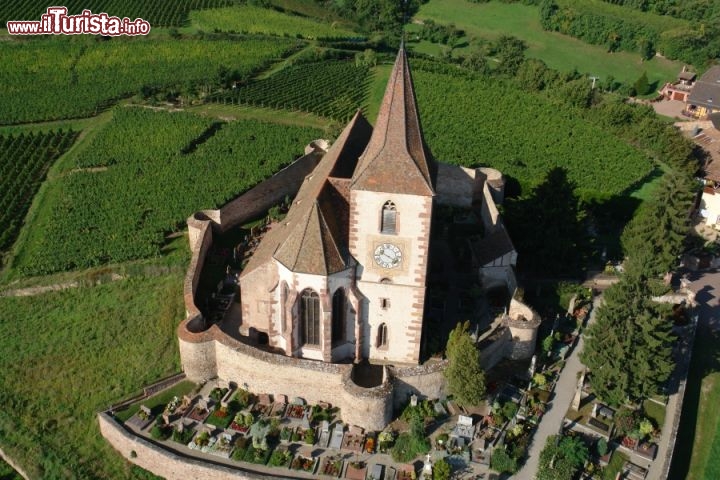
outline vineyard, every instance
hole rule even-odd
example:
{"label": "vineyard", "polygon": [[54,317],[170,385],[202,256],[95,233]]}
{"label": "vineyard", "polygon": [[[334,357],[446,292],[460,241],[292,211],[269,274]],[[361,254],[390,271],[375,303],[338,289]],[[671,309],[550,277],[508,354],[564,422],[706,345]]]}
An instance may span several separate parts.
{"label": "vineyard", "polygon": [[77,132],[59,132],[0,136],[0,226],[0,252],[8,249],[18,232],[33,198],[51,164],[71,146],[77,137]]}
{"label": "vineyard", "polygon": [[197,11],[190,13],[190,19],[193,26],[204,31],[220,31],[262,34],[298,36],[309,39],[326,38],[340,38],[357,37],[356,33],[343,28],[337,27],[333,24],[322,23],[305,17],[285,14],[274,10],[246,5],[232,7]]}
{"label": "vineyard", "polygon": [[[149,2],[145,0],[66,0],[60,4],[67,7],[69,14],[80,14],[84,9],[88,9],[95,13],[106,13],[111,16],[126,17],[131,19],[142,18],[150,23],[151,27],[160,26],[183,26],[187,24],[188,14],[191,10],[195,10],[226,6],[233,3],[229,0],[170,0]],[[12,0],[0,4],[0,26],[5,29],[5,23],[9,20],[39,20],[41,14],[45,13],[48,6],[55,5],[55,3],[42,3],[35,0]]]}
{"label": "vineyard", "polygon": [[569,177],[578,187],[578,193],[584,197],[620,194],[648,175],[653,167],[650,160],[625,143],[584,120],[568,107],[523,91],[509,83],[484,77],[460,78],[415,69],[414,74],[415,85],[427,143],[440,161],[467,166],[490,166],[519,181],[524,191],[541,181],[546,172],[554,167],[566,167]]}
{"label": "vineyard", "polygon": [[371,78],[369,69],[364,66],[357,66],[351,61],[326,61],[324,62],[295,65],[284,69],[267,79],[258,81],[232,91],[215,96],[213,100],[220,103],[245,104],[283,109],[300,110],[339,120],[348,120],[356,110],[363,107],[368,95],[368,89]]}
{"label": "vineyard", "polygon": [[244,39],[239,41],[219,40],[160,40],[140,38],[99,41],[86,36],[71,38],[58,38],[3,42],[0,52],[0,81],[4,94],[0,96],[0,125],[91,116],[121,98],[137,94],[143,89],[175,88],[179,90],[199,87],[208,90],[216,87],[221,66],[237,72],[239,76],[246,77],[284,55],[297,46],[296,41],[289,39]]}
{"label": "vineyard", "polygon": [[[137,108],[118,108],[111,123],[93,139],[72,165],[48,186],[47,201],[38,212],[14,261],[15,266],[23,273],[33,275],[90,267],[106,263],[157,256],[161,253],[167,233],[182,230],[186,218],[196,210],[217,207],[271,175],[302,153],[304,145],[322,134],[319,130],[247,120],[215,125],[211,120],[183,112],[169,113]],[[107,167],[76,171],[90,166]]]}

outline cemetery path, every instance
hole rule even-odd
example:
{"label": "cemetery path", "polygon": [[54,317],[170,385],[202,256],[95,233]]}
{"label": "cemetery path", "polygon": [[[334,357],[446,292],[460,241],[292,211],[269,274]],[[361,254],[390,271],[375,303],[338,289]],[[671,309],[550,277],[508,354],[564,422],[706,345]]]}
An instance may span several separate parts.
{"label": "cemetery path", "polygon": [[[526,462],[522,469],[513,477],[519,480],[534,480],[538,467],[540,453],[544,447],[549,436],[557,434],[563,423],[563,419],[574,395],[578,381],[576,374],[584,369],[579,358],[579,352],[583,350],[584,342],[582,334],[576,346],[567,359],[565,367],[562,371],[555,387],[555,395],[548,410],[542,418],[533,437]],[[602,295],[595,298],[589,320],[588,325],[594,321],[596,311],[602,300]]]}

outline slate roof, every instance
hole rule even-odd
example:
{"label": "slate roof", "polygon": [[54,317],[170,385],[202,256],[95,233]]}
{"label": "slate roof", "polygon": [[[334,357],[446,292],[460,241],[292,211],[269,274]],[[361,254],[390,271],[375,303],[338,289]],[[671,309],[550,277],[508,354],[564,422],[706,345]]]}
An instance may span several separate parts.
{"label": "slate roof", "polygon": [[270,230],[263,238],[242,274],[243,276],[264,264],[272,257],[294,272],[321,275],[327,275],[343,270],[349,266],[350,256],[347,244],[349,216],[348,195],[349,174],[354,171],[359,153],[367,143],[372,133],[372,128],[359,110],[314,170],[306,178],[293,202],[285,219]]}
{"label": "slate roof", "polygon": [[687,101],[688,104],[702,106],[708,108],[712,108],[716,109],[720,108],[720,66],[715,66],[711,68],[696,81],[690,94]]}
{"label": "slate roof", "polygon": [[371,137],[366,149],[362,155],[353,176],[352,189],[391,193],[398,193],[429,196],[434,195],[434,166],[430,152],[424,142],[409,66],[404,46],[400,47]]}

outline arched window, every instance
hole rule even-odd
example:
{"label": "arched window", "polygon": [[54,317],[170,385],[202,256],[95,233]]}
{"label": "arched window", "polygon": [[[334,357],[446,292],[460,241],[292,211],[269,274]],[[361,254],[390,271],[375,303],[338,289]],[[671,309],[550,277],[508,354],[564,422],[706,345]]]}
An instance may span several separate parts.
{"label": "arched window", "polygon": [[382,348],[387,347],[388,338],[387,335],[387,326],[384,322],[378,327],[377,334],[377,340],[376,344],[377,348]]}
{"label": "arched window", "polygon": [[382,210],[381,227],[381,233],[388,234],[396,234],[396,221],[397,213],[395,205],[392,201],[387,201],[383,206]]}
{"label": "arched window", "polygon": [[302,332],[302,345],[320,345],[320,314],[319,297],[314,291],[307,289],[301,293],[301,310]]}
{"label": "arched window", "polygon": [[338,288],[333,296],[332,303],[332,339],[333,345],[344,341],[346,336],[345,332],[346,326],[345,327],[346,297],[343,288]]}

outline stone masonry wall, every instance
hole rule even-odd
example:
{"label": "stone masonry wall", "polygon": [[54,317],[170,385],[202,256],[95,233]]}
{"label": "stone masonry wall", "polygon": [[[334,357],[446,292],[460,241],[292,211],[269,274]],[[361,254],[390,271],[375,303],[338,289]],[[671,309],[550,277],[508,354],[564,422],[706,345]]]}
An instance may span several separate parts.
{"label": "stone masonry wall", "polygon": [[221,207],[219,215],[219,224],[221,231],[225,231],[235,226],[262,215],[271,207],[281,201],[288,195],[291,199],[295,196],[306,176],[312,172],[325,152],[319,148],[299,158],[291,164],[268,179],[262,182],[234,200]]}
{"label": "stone masonry wall", "polygon": [[172,451],[161,447],[143,438],[133,435],[106,413],[98,413],[98,419],[101,435],[127,460],[168,480],[208,479],[217,480],[259,480],[263,479],[278,480],[290,478],[251,471],[240,468],[233,468],[183,456]]}
{"label": "stone masonry wall", "polygon": [[447,397],[447,382],[443,372],[447,366],[447,360],[443,361],[416,366],[399,368],[395,367],[390,368],[395,388],[393,402],[393,407],[396,412],[400,410],[409,400],[410,396],[414,394],[423,399],[441,399]]}

